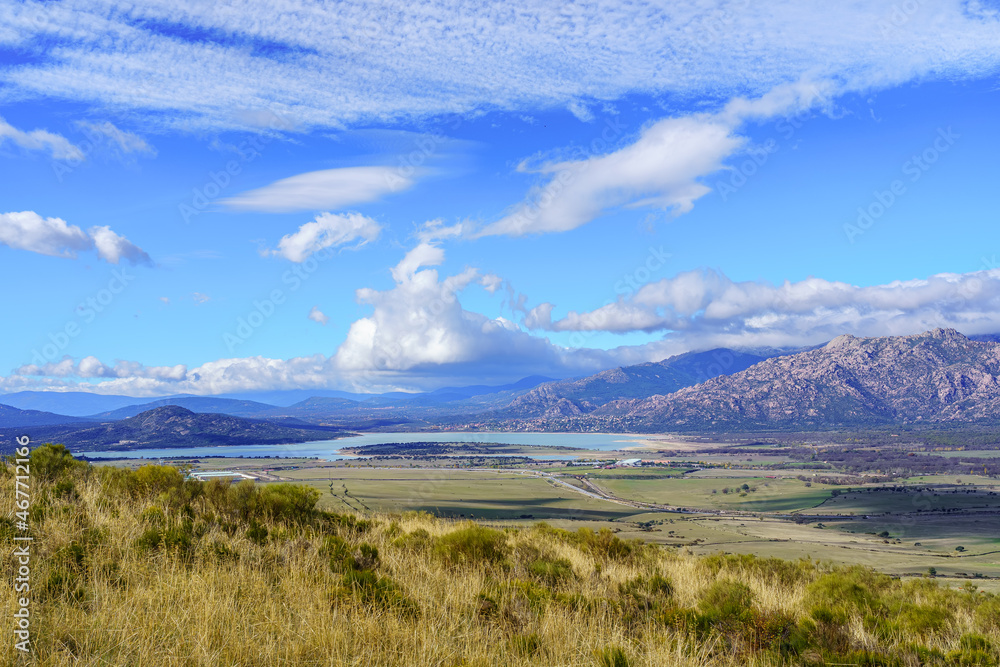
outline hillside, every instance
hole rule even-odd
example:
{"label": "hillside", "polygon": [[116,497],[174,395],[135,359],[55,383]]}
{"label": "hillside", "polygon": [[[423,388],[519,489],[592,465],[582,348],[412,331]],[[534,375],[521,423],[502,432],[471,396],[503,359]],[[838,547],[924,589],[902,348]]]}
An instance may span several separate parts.
{"label": "hillside", "polygon": [[667,394],[722,374],[741,371],[762,360],[764,356],[722,348],[707,351],[691,352],[671,357],[665,360],[611,369],[580,379],[545,383],[516,398],[497,414],[509,418],[571,416],[588,413],[614,400],[649,397],[658,394]]}
{"label": "hillside", "polygon": [[[520,528],[436,519],[425,513],[356,515],[325,510],[319,491],[296,485],[186,481],[174,467],[146,466],[137,470],[80,464],[59,447],[42,447],[32,452],[33,491],[45,509],[32,513],[31,592],[31,664],[44,665],[277,665],[469,666],[574,665],[589,667],[712,667],[809,665],[997,665],[1000,643],[1000,597],[975,590],[950,590],[927,578],[894,579],[866,568],[723,554],[701,557],[620,538],[610,530],[566,530],[542,524]],[[0,465],[0,493],[14,497],[14,467]],[[21,663],[10,640],[0,650],[3,664]],[[3,605],[10,610],[18,608],[13,585],[4,587]],[[16,533],[13,518],[0,517],[4,538]]]}
{"label": "hillside", "polygon": [[743,371],[718,377],[667,395],[611,402],[594,411],[594,415],[621,417],[638,428],[673,429],[724,428],[730,429],[791,428],[802,430],[839,426],[855,426],[970,423],[1000,420],[1000,343],[972,340],[951,329],[938,329],[922,334],[896,337],[858,338],[848,335],[839,336],[821,348],[766,360]]}
{"label": "hillside", "polygon": [[157,447],[282,444],[332,438],[343,435],[341,431],[303,424],[292,427],[261,420],[253,420],[219,414],[199,414],[178,406],[162,406],[123,420],[92,425],[56,426],[32,429],[32,441],[42,442],[46,441],[59,442],[78,450],[105,448],[135,449]]}
{"label": "hillside", "polygon": [[224,414],[241,417],[260,417],[276,409],[276,406],[254,401],[211,397],[172,397],[133,405],[93,415],[93,419],[106,420],[117,420],[129,418],[158,407],[171,406],[179,406],[196,413],[213,413]]}

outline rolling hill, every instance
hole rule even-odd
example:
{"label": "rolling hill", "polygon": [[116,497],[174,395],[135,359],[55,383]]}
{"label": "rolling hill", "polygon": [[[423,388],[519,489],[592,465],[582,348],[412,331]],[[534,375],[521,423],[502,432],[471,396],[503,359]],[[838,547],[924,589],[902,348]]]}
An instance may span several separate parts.
{"label": "rolling hill", "polygon": [[[261,420],[254,420],[219,414],[199,414],[179,406],[162,406],[123,420],[94,424],[61,425],[35,428],[31,434],[33,442],[58,442],[77,451],[96,449],[120,449],[124,450],[155,447],[250,445],[283,444],[333,438],[348,434],[343,431],[304,424],[300,427],[293,427]],[[10,435],[9,429],[2,429],[0,434]]]}

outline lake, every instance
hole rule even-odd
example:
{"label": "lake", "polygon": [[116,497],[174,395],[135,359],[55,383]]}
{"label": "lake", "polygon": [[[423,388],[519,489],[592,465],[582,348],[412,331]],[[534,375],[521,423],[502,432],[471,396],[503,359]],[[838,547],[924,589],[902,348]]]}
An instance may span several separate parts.
{"label": "lake", "polygon": [[[148,459],[216,456],[239,457],[316,457],[326,460],[338,460],[358,457],[338,453],[342,448],[390,443],[451,442],[466,442],[555,447],[562,446],[597,451],[610,451],[638,445],[646,436],[640,435],[580,433],[535,433],[457,432],[431,433],[392,432],[360,435],[332,440],[326,440],[284,445],[267,445],[165,448],[124,451],[98,451],[81,453],[91,459],[108,458]],[[557,459],[574,458],[566,455],[533,456],[532,458]]]}

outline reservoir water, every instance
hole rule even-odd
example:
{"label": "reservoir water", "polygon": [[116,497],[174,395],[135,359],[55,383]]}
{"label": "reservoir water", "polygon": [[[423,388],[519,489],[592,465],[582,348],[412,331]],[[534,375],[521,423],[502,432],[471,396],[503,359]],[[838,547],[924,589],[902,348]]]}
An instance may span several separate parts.
{"label": "reservoir water", "polygon": [[[493,443],[529,446],[570,447],[596,451],[610,451],[635,446],[648,436],[624,434],[566,433],[443,432],[442,432],[392,432],[388,433],[373,433],[336,439],[281,445],[218,446],[208,447],[185,447],[87,452],[81,453],[91,459],[108,458],[148,459],[215,456],[238,457],[316,457],[327,460],[337,460],[356,457],[339,453],[343,448],[390,443],[455,442]],[[533,458],[558,459],[573,458],[564,453]]]}

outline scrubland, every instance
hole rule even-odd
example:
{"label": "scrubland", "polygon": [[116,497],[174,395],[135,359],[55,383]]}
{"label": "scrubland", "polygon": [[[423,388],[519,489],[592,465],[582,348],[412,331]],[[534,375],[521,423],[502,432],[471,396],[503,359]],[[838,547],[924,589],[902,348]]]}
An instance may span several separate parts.
{"label": "scrubland", "polygon": [[[679,665],[996,665],[1000,656],[1000,598],[982,592],[941,588],[932,578],[901,581],[865,568],[735,555],[696,556],[620,537],[609,530],[563,530],[541,523],[521,528],[439,519],[425,513],[356,515],[319,510],[319,492],[300,485],[188,481],[176,468],[150,465],[134,470],[77,463],[62,447],[43,446],[32,452],[30,530],[33,537],[31,572],[32,653],[25,657],[14,649],[10,633],[0,653],[5,664],[76,665],[422,665],[499,667],[505,665],[588,665],[608,667]],[[4,614],[9,620],[17,605],[13,584],[15,561],[7,548]],[[13,506],[15,468],[8,464],[0,481],[1,496]],[[8,545],[17,531],[13,519],[0,517],[0,532]]]}

